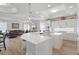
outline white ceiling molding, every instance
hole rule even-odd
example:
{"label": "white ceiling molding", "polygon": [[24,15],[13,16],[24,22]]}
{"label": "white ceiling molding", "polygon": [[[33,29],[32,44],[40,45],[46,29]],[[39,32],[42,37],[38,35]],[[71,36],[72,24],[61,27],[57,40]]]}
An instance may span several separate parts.
{"label": "white ceiling molding", "polygon": [[75,4],[71,3],[69,4],[65,4],[66,12],[68,15],[73,15],[77,13],[77,4],[73,3]]}
{"label": "white ceiling molding", "polygon": [[[61,16],[67,16],[76,14],[77,10],[77,5],[75,4],[71,4],[67,5],[63,4],[64,5],[59,5],[52,8],[48,10],[43,12],[43,14],[42,12],[43,16],[50,18],[50,19]],[[47,16],[46,14],[47,12]],[[75,8],[75,6],[76,6],[76,7]]]}
{"label": "white ceiling molding", "polygon": [[16,13],[17,11],[16,7],[13,6],[9,4],[2,4],[4,5],[0,5],[0,12],[3,13]]}
{"label": "white ceiling molding", "polygon": [[[64,4],[60,3],[61,4],[54,3],[50,3],[51,7],[49,9],[47,2],[46,4],[44,3],[39,3],[41,4],[38,3],[34,4],[36,3],[33,4],[32,2],[31,9],[32,13],[31,14],[31,19],[34,20],[44,20],[50,18],[54,18],[58,16],[67,16],[71,15],[76,14],[76,9],[75,5],[77,4],[72,3],[74,4],[66,4],[62,3]],[[9,20],[7,19],[12,20],[14,19],[15,21],[16,19],[19,20],[27,20],[28,18],[28,6],[27,5],[29,4],[25,3],[17,3],[19,4],[15,3],[12,3],[8,4],[4,5],[6,4],[2,5],[0,5],[0,18],[2,18],[6,20]]]}
{"label": "white ceiling molding", "polygon": [[8,4],[6,3],[0,3],[0,5],[4,5],[3,6]]}

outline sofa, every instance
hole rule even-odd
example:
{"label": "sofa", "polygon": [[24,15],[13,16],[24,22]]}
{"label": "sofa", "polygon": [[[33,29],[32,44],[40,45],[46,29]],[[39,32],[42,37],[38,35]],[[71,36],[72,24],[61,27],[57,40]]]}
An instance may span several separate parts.
{"label": "sofa", "polygon": [[16,37],[21,35],[25,32],[22,30],[10,30],[8,34],[7,32],[7,37],[12,38],[16,38]]}

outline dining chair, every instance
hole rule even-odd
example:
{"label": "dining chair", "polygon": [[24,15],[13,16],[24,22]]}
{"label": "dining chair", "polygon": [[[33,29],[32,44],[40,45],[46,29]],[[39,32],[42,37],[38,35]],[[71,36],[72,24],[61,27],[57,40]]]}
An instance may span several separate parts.
{"label": "dining chair", "polygon": [[0,34],[0,49],[3,48],[6,50],[6,46],[5,42],[6,34]]}

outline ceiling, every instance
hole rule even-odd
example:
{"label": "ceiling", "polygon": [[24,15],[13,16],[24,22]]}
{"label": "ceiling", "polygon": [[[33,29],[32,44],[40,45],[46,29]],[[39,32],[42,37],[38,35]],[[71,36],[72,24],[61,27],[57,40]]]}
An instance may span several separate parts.
{"label": "ceiling", "polygon": [[[76,14],[77,10],[77,4],[75,3],[31,3],[29,8],[29,4],[27,3],[7,3],[3,5],[0,5],[0,20],[17,20],[15,19],[20,20],[27,20],[29,15],[30,15],[31,18],[31,19],[36,20],[42,19],[51,18],[59,16],[66,16],[70,15],[68,16]],[[30,14],[29,13],[30,11]]]}

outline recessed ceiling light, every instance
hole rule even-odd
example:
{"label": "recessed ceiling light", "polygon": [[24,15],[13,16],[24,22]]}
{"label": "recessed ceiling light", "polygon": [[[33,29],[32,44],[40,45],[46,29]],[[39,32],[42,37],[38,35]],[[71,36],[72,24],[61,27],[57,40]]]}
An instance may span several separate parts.
{"label": "recessed ceiling light", "polygon": [[69,8],[73,8],[73,6],[69,6]]}
{"label": "recessed ceiling light", "polygon": [[29,21],[31,19],[29,16]]}
{"label": "recessed ceiling light", "polygon": [[51,10],[51,12],[57,12],[58,10],[59,9],[55,9]]}
{"label": "recessed ceiling light", "polygon": [[52,6],[48,4],[48,7],[50,7]]}

